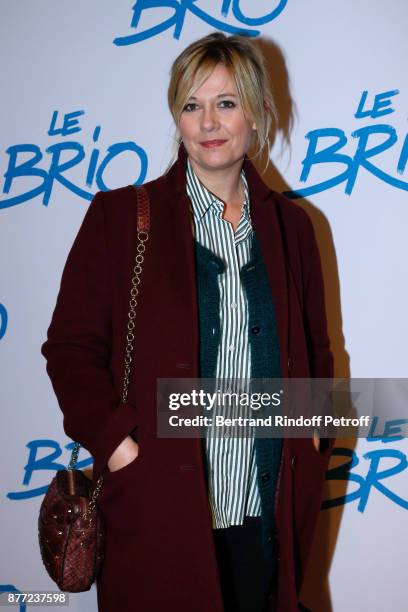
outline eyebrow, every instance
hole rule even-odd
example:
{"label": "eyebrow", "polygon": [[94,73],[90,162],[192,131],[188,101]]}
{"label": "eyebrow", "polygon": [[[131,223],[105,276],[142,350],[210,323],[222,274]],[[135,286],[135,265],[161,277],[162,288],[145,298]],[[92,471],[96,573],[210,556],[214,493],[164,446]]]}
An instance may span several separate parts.
{"label": "eyebrow", "polygon": [[[226,97],[233,97],[237,98],[237,95],[233,93],[223,93],[216,96],[217,98]],[[194,100],[198,99],[194,96],[190,96],[189,99]]]}

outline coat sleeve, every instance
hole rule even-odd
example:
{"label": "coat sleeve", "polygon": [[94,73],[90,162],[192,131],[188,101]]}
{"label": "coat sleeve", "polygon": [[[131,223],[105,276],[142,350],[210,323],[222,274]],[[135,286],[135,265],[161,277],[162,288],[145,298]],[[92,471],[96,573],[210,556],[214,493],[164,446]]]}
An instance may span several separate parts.
{"label": "coat sleeve", "polygon": [[94,458],[94,476],[99,474],[106,466],[108,459],[119,444],[137,425],[137,414],[134,406],[122,403],[118,392],[114,387],[110,364],[112,344],[112,301],[106,244],[104,204],[106,194],[98,191],[89,206],[64,266],[59,292],[46,340],[40,349],[47,362],[46,367],[60,407],[64,416],[64,429],[67,435],[85,447]]}
{"label": "coat sleeve", "polygon": [[302,228],[300,234],[303,286],[303,306],[304,326],[308,347],[311,378],[333,378],[333,359],[327,327],[324,285],[320,255],[312,224],[306,212],[300,208],[303,217]]}
{"label": "coat sleeve", "polygon": [[[320,255],[312,223],[306,212],[300,208],[303,218],[303,222],[300,234],[302,270],[303,310],[304,326],[309,355],[310,375],[313,378],[323,379],[315,391],[316,395],[314,400],[315,404],[314,410],[319,414],[327,414],[331,407],[326,404],[327,396],[330,392],[334,373],[334,361],[327,326],[324,283]],[[322,437],[316,429],[316,433],[320,438],[319,445],[320,453],[325,455],[328,461],[335,441],[333,437]]]}

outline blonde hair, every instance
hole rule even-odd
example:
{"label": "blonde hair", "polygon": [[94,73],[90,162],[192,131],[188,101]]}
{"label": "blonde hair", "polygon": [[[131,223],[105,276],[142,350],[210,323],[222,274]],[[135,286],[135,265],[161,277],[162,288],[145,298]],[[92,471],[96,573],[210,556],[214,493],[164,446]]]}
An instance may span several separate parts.
{"label": "blonde hair", "polygon": [[[271,89],[270,82],[263,55],[260,49],[254,41],[247,37],[239,35],[227,36],[220,32],[215,32],[192,43],[175,59],[171,69],[168,91],[168,106],[177,127],[187,99],[206,81],[218,63],[223,64],[230,72],[234,80],[243,109],[244,114],[251,122],[255,122],[257,128],[254,132],[255,148],[254,158],[259,157],[266,146],[269,160],[269,135],[273,121],[277,118],[276,108]],[[177,128],[176,138],[180,144],[180,136]]]}

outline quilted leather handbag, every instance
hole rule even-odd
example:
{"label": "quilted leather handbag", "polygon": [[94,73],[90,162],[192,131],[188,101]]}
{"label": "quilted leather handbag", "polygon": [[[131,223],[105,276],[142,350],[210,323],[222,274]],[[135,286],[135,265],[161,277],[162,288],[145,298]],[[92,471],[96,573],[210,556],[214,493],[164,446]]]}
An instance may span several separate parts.
{"label": "quilted leather handbag", "polygon": [[[90,479],[80,470],[76,469],[76,465],[80,444],[75,441],[68,468],[57,472],[50,485],[41,504],[38,522],[39,543],[42,560],[49,575],[62,591],[71,592],[80,592],[89,590],[97,575],[103,562],[105,530],[97,505],[97,499],[103,483],[103,475],[99,477],[94,488]],[[133,347],[136,308],[145,250],[145,244],[149,237],[150,225],[150,208],[148,194],[144,187],[137,187],[137,232],[138,242],[131,288],[125,354],[124,378],[122,396],[122,401],[126,404]]]}

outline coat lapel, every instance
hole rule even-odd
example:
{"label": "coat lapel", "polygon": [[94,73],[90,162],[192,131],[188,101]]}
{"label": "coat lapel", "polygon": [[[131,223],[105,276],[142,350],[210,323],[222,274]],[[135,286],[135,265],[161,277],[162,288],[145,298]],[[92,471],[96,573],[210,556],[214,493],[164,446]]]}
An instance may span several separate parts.
{"label": "coat lapel", "polygon": [[246,158],[244,162],[244,169],[248,182],[250,199],[251,215],[254,230],[259,242],[271,289],[274,303],[279,335],[281,359],[281,372],[283,377],[288,375],[288,292],[284,250],[277,210],[277,204],[273,196],[273,192],[263,183],[252,163]]}
{"label": "coat lapel", "polygon": [[171,347],[174,376],[198,378],[199,334],[195,260],[195,255],[190,202],[186,192],[185,161],[179,153],[179,159],[166,174],[146,185],[149,191],[151,201],[157,206],[157,214],[152,215],[151,240],[151,252],[157,253],[155,268],[155,277],[160,279],[157,300],[162,304],[169,327],[168,331]]}

